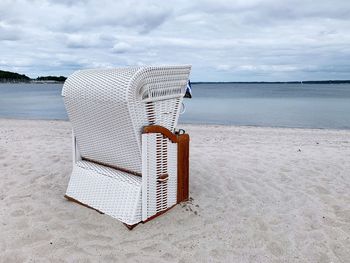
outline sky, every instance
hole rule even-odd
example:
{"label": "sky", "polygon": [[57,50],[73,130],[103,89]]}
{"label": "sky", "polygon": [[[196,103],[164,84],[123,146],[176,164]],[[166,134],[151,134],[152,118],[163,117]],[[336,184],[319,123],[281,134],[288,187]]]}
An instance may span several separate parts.
{"label": "sky", "polygon": [[350,0],[295,0],[291,1],[287,0],[239,0],[235,1],[213,0],[175,0],[171,1],[133,0],[122,1],[114,0],[0,0],[0,69],[18,72],[34,78],[44,75],[62,75],[67,76],[76,70],[86,68],[103,68],[148,65],[192,64],[191,81],[272,81],[350,79]]}

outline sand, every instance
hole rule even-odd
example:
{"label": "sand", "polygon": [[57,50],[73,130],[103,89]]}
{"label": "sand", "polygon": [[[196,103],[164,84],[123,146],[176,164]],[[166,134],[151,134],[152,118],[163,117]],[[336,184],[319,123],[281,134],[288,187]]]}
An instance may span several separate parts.
{"label": "sand", "polygon": [[59,121],[31,121],[0,119],[0,262],[350,262],[350,131],[242,127],[185,125],[185,130],[191,134],[190,201],[176,207],[164,215],[130,231],[119,221],[69,201],[63,197],[67,186],[71,169],[71,127],[69,122]]}

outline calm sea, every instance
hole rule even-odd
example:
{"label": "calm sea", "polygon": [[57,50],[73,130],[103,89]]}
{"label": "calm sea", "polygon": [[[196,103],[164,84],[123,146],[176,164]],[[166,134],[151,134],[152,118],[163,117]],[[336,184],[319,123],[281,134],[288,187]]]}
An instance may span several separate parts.
{"label": "calm sea", "polygon": [[[193,99],[185,99],[186,109],[184,114],[180,118],[181,123],[194,123],[240,125],[284,127],[350,129],[350,84],[229,84],[193,84]],[[61,95],[62,84],[0,84],[0,118],[43,119],[67,119]]]}

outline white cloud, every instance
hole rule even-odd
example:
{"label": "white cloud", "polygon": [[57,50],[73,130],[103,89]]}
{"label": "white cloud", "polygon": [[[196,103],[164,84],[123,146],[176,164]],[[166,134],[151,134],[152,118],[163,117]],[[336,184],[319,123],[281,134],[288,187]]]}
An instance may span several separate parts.
{"label": "white cloud", "polygon": [[50,0],[1,0],[0,5],[0,68],[7,70],[16,70],[34,77],[46,74],[67,75],[80,68],[106,67],[151,64],[193,64],[192,80],[217,81],[276,80],[349,78],[350,58],[350,2],[339,0],[328,1],[294,0],[283,1],[265,0],[206,0],[188,1],[182,0],[166,1],[147,0],[143,1],[129,0],[114,1],[110,0],[81,0],[77,1],[69,0],[58,1]]}
{"label": "white cloud", "polygon": [[113,49],[112,47],[113,52],[118,53],[125,53],[129,51],[131,51],[132,48],[131,45],[125,42],[119,42],[115,44],[114,43]]}
{"label": "white cloud", "polygon": [[91,35],[71,34],[67,34],[66,39],[66,43],[67,47],[72,48],[84,48],[103,47],[102,42],[99,37],[98,35]]}

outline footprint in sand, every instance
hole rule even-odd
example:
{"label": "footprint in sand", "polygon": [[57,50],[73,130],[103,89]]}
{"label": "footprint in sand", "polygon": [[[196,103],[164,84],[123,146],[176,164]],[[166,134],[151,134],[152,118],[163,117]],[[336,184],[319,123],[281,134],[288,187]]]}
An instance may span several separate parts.
{"label": "footprint in sand", "polygon": [[10,215],[14,217],[19,217],[24,215],[24,211],[22,210],[17,210],[13,211]]}
{"label": "footprint in sand", "polygon": [[272,254],[276,256],[281,256],[283,254],[283,250],[276,242],[272,242],[270,243],[269,243],[267,247]]}
{"label": "footprint in sand", "polygon": [[315,186],[315,191],[320,194],[324,194],[327,195],[331,193],[325,188],[320,186],[319,186]]}

